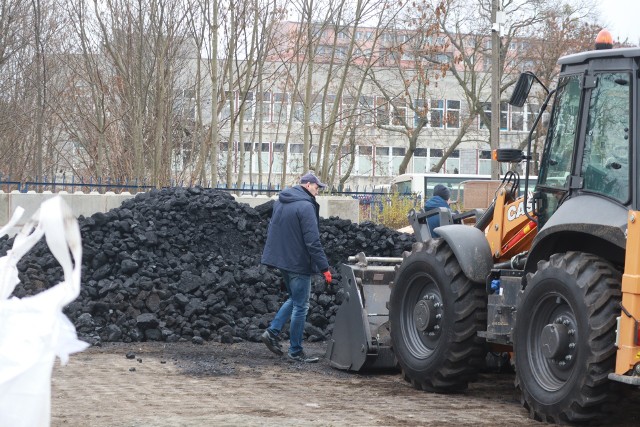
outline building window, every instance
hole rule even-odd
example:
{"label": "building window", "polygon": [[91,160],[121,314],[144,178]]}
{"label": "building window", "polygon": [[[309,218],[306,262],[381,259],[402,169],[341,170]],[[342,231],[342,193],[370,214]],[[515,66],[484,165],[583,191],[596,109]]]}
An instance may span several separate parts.
{"label": "building window", "polygon": [[349,122],[349,119],[356,114],[355,107],[355,99],[352,97],[346,96],[342,98],[342,102],[339,116],[337,120],[342,126],[346,126]]}
{"label": "building window", "polygon": [[538,114],[540,108],[538,104],[526,104],[526,107],[527,111],[525,116],[526,118],[526,130],[529,131],[531,130],[534,124],[536,118]]}
{"label": "building window", "polygon": [[[351,155],[352,151],[350,146],[342,146],[340,152],[340,157],[338,165],[339,165],[339,174],[342,175],[347,171],[351,162]],[[339,151],[337,149],[333,151],[336,153]]]}
{"label": "building window", "polygon": [[390,174],[390,168],[389,147],[375,147],[375,174],[379,176],[386,176]]}
{"label": "building window", "polygon": [[378,51],[378,53],[379,61],[383,64],[387,63],[387,58],[389,55],[389,49],[387,48],[380,48]]}
{"label": "building window", "polygon": [[261,122],[271,122],[271,92],[264,92],[260,97],[259,101],[260,103],[261,111],[258,113],[261,114]]}
{"label": "building window", "polygon": [[196,100],[195,95],[195,91],[192,89],[179,89],[174,92],[174,96],[173,113],[178,116],[182,119],[195,120],[195,113],[196,115],[195,106]]}
{"label": "building window", "polygon": [[256,163],[260,159],[261,166],[263,171],[268,170],[270,158],[270,148],[271,144],[268,142],[264,143],[256,143],[254,148],[255,152]]}
{"label": "building window", "polygon": [[304,163],[304,150],[303,152],[304,144],[290,144],[289,149],[290,152],[287,163],[287,173],[296,173],[302,170]]}
{"label": "building window", "polygon": [[318,45],[316,49],[316,55],[318,55],[324,57],[324,59],[329,59],[334,53],[335,51],[335,56],[338,56],[338,51],[339,47],[335,49],[333,45]]}
{"label": "building window", "polygon": [[316,163],[318,156],[318,147],[317,145],[313,145],[310,147],[310,151],[309,158],[311,164],[312,164]]}
{"label": "building window", "polygon": [[524,108],[521,107],[511,106],[511,131],[524,131]]}
{"label": "building window", "polygon": [[428,148],[416,148],[413,155],[413,161],[414,169],[413,167],[414,172],[419,173],[423,173],[428,172]]}
{"label": "building window", "polygon": [[273,93],[273,121],[277,123],[286,123],[288,120],[288,94],[284,93]]}
{"label": "building window", "polygon": [[272,158],[273,165],[271,170],[275,173],[283,173],[284,161],[285,144],[281,143],[273,143],[272,150],[273,151]]}
{"label": "building window", "polygon": [[444,100],[431,100],[430,105],[431,106],[430,111],[430,126],[433,128],[443,128],[444,106]]}
{"label": "building window", "polygon": [[373,155],[372,146],[358,146],[358,156],[357,158],[358,174],[368,176],[372,176]]}
{"label": "building window", "polygon": [[322,123],[322,96],[319,94],[314,94],[310,114],[310,123],[318,124]]}
{"label": "building window", "polygon": [[247,92],[244,96],[240,101],[241,108],[243,109],[244,115],[244,121],[253,121],[254,117],[254,109],[255,105],[254,98],[254,92]]}
{"label": "building window", "polygon": [[428,115],[428,111],[426,101],[423,99],[416,99],[414,107],[414,127],[417,127],[422,121],[426,126]]}
{"label": "building window", "polygon": [[392,166],[391,164],[392,170],[392,174],[397,173],[399,172],[400,164],[401,164],[406,152],[406,148],[402,147],[393,147],[392,150]]}
{"label": "building window", "polygon": [[379,126],[389,125],[389,105],[387,101],[384,97],[376,97],[376,124]]}
{"label": "building window", "polygon": [[520,68],[521,72],[530,71],[534,69],[535,67],[535,62],[532,60],[525,60],[521,62]]}
{"label": "building window", "polygon": [[328,94],[324,99],[324,123],[328,123],[335,103],[336,101],[336,95],[334,94]]}
{"label": "building window", "polygon": [[[500,130],[508,130],[509,108],[509,104],[506,102],[500,102]],[[490,127],[492,114],[490,101],[483,104],[484,111],[487,117],[487,125],[481,119],[479,116],[479,129],[489,129]]]}
{"label": "building window", "polygon": [[451,59],[451,56],[448,54],[444,53],[440,53],[434,56],[437,63],[443,64],[447,64],[450,63]]}
{"label": "building window", "polygon": [[393,119],[392,124],[395,126],[403,126],[406,121],[406,115],[407,111],[406,104],[404,98],[399,98],[393,101]]}
{"label": "building window", "polygon": [[478,174],[487,175],[491,174],[491,150],[481,150],[478,154]]}
{"label": "building window", "polygon": [[482,119],[480,115],[479,117],[479,128],[482,129],[487,129],[490,127],[491,119],[491,103],[489,102],[484,102],[486,103],[482,103],[484,113],[485,113],[487,120],[486,124]]}
{"label": "building window", "polygon": [[500,130],[507,130],[508,128],[509,105],[507,102],[506,102],[501,102],[500,105]]}
{"label": "building window", "polygon": [[252,150],[253,143],[249,142],[250,143],[244,143],[244,155],[243,159],[244,169],[245,172],[253,172],[252,168],[253,158],[251,150]]}
{"label": "building window", "polygon": [[251,172],[255,173],[259,172],[258,163],[261,162],[262,171],[266,171],[269,165],[270,153],[270,143],[244,143],[245,152],[244,155],[244,168],[245,172]]}
{"label": "building window", "polygon": [[226,91],[225,92],[225,99],[223,107],[220,114],[220,120],[222,121],[230,119],[232,113],[231,108],[231,103],[233,99],[234,101],[235,94],[234,92]]}
{"label": "building window", "polygon": [[447,100],[447,128],[454,128],[456,129],[460,127],[460,110],[461,102],[458,100]]}
{"label": "building window", "polygon": [[304,106],[303,99],[301,95],[299,95],[294,98],[293,111],[293,117],[295,121],[302,123],[304,120]]}
{"label": "building window", "polygon": [[455,150],[450,153],[445,162],[445,173],[455,174],[459,173],[460,167],[460,155],[459,150]]}
{"label": "building window", "polygon": [[373,103],[374,98],[371,96],[361,96],[359,100],[359,108],[360,120],[361,124],[368,125],[374,125],[374,101]]}
{"label": "building window", "polygon": [[[433,171],[433,169],[442,158],[444,153],[444,149],[433,149],[433,148],[428,151],[430,151],[429,170]],[[442,166],[441,168],[433,172],[443,172],[442,171]]]}

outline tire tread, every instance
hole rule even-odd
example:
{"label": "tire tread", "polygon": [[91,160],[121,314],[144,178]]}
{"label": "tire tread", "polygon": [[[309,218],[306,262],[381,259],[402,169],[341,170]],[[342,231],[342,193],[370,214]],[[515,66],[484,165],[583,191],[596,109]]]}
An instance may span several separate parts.
{"label": "tire tread", "polygon": [[[594,255],[578,252],[569,252],[565,254],[553,254],[548,261],[539,261],[538,272],[550,269],[565,271],[573,277],[583,296],[590,328],[587,340],[590,344],[590,348],[579,350],[587,352],[586,362],[583,370],[585,374],[581,381],[577,381],[571,394],[561,405],[556,405],[552,408],[539,404],[519,375],[516,375],[515,385],[521,392],[521,401],[524,408],[528,410],[531,418],[552,423],[568,423],[592,421],[602,416],[603,405],[612,400],[611,384],[606,375],[614,369],[616,352],[614,339],[616,324],[616,308],[618,311],[621,298],[621,281],[620,272],[609,262]],[[536,273],[527,277],[529,286],[536,286]]]}
{"label": "tire tread", "polygon": [[[397,357],[404,376],[415,388],[442,393],[455,393],[467,389],[468,383],[476,380],[484,349],[482,339],[477,336],[477,332],[486,328],[486,296],[483,287],[470,281],[464,274],[452,251],[444,240],[438,239],[422,246],[414,245],[414,250],[409,257],[413,256],[422,251],[434,258],[444,267],[444,272],[450,279],[450,290],[453,294],[453,309],[455,313],[454,335],[450,341],[444,362],[439,366],[430,368],[430,375],[420,376],[415,373],[416,369],[400,357]],[[397,348],[399,344],[392,333],[393,346]],[[397,287],[399,277],[396,276],[394,288],[392,294]]]}

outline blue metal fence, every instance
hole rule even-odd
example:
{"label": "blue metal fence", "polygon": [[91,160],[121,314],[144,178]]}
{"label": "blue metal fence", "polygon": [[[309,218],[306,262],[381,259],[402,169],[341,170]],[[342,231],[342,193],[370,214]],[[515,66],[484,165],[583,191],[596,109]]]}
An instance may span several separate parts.
{"label": "blue metal fence", "polygon": [[[48,191],[55,192],[66,191],[72,193],[77,191],[86,192],[97,192],[103,194],[108,191],[117,193],[128,192],[133,194],[148,191],[156,187],[143,180],[123,180],[104,178],[83,180],[76,177],[69,178],[64,176],[53,178],[43,177],[24,181],[12,180],[9,176],[0,174],[0,190],[6,192],[17,191],[25,193],[29,191],[41,192]],[[341,191],[327,191],[320,194],[327,195],[348,196],[358,200],[360,209],[360,219],[377,222],[385,206],[391,202],[391,196],[381,188],[370,187],[370,189],[357,187],[353,190],[348,187]],[[278,193],[281,189],[279,185],[264,184],[260,185],[243,183],[240,187],[218,184],[215,189],[227,191],[242,195],[266,195],[271,196]],[[172,181],[170,187],[185,187],[200,186],[204,188],[212,188],[209,182],[198,182]],[[420,200],[416,195],[404,195],[401,197],[411,199],[415,206]]]}
{"label": "blue metal fence", "polygon": [[6,175],[0,174],[0,190],[6,192],[17,191],[25,193],[29,191],[41,192],[45,191],[58,192],[62,191],[73,192],[79,191],[88,192],[96,191],[102,193],[109,191],[118,193],[127,191],[133,193],[147,191],[155,187],[144,180],[124,180],[105,178],[83,180],[73,176],[70,179],[65,176],[50,178],[46,176],[36,178],[32,180],[12,180],[10,176]]}

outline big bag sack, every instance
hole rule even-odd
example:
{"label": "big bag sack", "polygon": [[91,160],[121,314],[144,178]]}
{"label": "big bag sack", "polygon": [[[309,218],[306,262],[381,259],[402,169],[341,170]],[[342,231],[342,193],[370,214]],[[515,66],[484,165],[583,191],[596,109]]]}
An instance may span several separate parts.
{"label": "big bag sack", "polygon": [[[90,345],[77,339],[75,327],[63,313],[63,308],[79,296],[80,291],[82,248],[79,226],[69,207],[59,195],[42,203],[40,208],[16,235],[12,249],[0,261],[0,426],[49,426],[51,409],[51,377],[55,356],[59,357],[63,366],[68,362],[70,354],[86,349]],[[64,274],[64,281],[34,296],[20,298],[9,298],[19,281],[17,263],[44,235],[51,252],[62,267]],[[0,230],[1,237],[18,221],[24,210],[18,207],[9,223]]]}

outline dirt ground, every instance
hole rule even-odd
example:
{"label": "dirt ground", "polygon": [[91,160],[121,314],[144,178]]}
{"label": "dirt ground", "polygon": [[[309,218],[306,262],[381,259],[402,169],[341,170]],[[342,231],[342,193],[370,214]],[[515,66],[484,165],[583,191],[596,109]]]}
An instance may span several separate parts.
{"label": "dirt ground", "polygon": [[[470,385],[467,393],[456,395],[438,395],[415,390],[396,371],[377,374],[359,374],[342,372],[331,368],[325,358],[316,364],[293,363],[272,354],[260,343],[243,343],[233,344],[206,343],[202,345],[157,343],[107,344],[71,356],[69,365],[62,367],[56,362],[52,379],[52,426],[303,426],[540,426],[545,424],[528,419],[513,385],[513,374],[482,374],[479,382]],[[620,403],[616,418],[608,420],[607,425],[640,425],[640,391],[635,391]],[[327,343],[305,343],[307,354],[324,355]]]}

